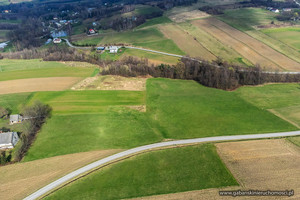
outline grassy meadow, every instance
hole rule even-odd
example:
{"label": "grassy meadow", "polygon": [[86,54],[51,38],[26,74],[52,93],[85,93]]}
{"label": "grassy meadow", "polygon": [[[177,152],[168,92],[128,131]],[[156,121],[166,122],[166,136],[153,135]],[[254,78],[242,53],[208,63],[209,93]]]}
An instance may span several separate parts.
{"label": "grassy meadow", "polygon": [[239,92],[231,92],[209,88],[203,86],[193,81],[158,79],[150,79],[147,83],[147,111],[153,120],[156,120],[160,127],[164,137],[177,139],[182,138],[188,138],[205,137],[223,135],[248,134],[273,132],[277,132],[291,130],[297,130],[294,126],[267,111],[252,104],[241,98]]}
{"label": "grassy meadow", "polygon": [[210,188],[214,188],[237,185],[238,184],[218,156],[215,147],[211,144],[204,144],[195,146],[163,150],[142,154],[110,166],[106,167],[67,186],[50,195],[46,199],[107,199],[121,199],[169,193],[180,192]]}
{"label": "grassy meadow", "polygon": [[0,61],[0,81],[31,78],[57,77],[88,77],[92,75],[96,68],[94,67],[71,67],[62,63],[56,62],[47,62],[36,59],[30,60],[17,60],[5,59]]}
{"label": "grassy meadow", "polygon": [[298,27],[288,27],[286,28],[282,28],[266,29],[262,30],[262,32],[273,38],[278,40],[286,44],[290,47],[293,48],[299,52],[300,52],[300,36],[299,38],[300,32],[300,28]]}
{"label": "grassy meadow", "polygon": [[[25,161],[34,160],[59,155],[102,149],[125,149],[137,146],[161,141],[165,139],[179,139],[205,137],[224,135],[236,135],[298,130],[295,126],[267,111],[267,109],[276,107],[261,106],[266,100],[267,92],[263,91],[259,94],[262,87],[244,87],[236,91],[231,92],[204,87],[194,81],[176,80],[158,78],[147,80],[146,91],[75,91],[39,92],[30,94],[10,95],[3,95],[0,101],[0,105],[6,105],[16,112],[24,104],[29,105],[37,99],[49,105],[53,108],[52,116],[43,127],[33,145],[26,156]],[[292,84],[287,84],[286,87],[291,89],[282,88],[270,93],[277,101],[282,100],[281,105],[290,102],[290,106],[296,106],[298,94],[293,91],[300,91]],[[147,112],[141,112],[134,110],[132,106],[147,105]],[[252,88],[258,95],[250,96]],[[288,96],[277,97],[285,91]],[[252,98],[254,103],[247,100]]]}
{"label": "grassy meadow", "polygon": [[[246,101],[262,109],[269,110],[273,112],[288,121],[292,123],[296,126],[300,127],[300,103],[299,99],[300,93],[300,84],[293,83],[291,84],[277,84],[267,85],[260,87],[243,87],[237,90],[240,96]],[[291,137],[287,139],[289,140],[299,146],[300,146],[300,137]]]}
{"label": "grassy meadow", "polygon": [[277,14],[262,8],[241,8],[243,9],[225,10],[225,14],[219,16],[218,19],[219,19],[225,22],[235,28],[242,31],[247,31],[254,30],[254,26],[258,26],[270,24],[272,21],[277,22],[276,18],[275,18]]}
{"label": "grassy meadow", "polygon": [[164,37],[164,36],[158,29],[154,28],[148,28],[146,29],[134,30],[106,35],[98,36],[100,37],[87,38],[74,42],[74,44],[85,44],[86,42],[90,44],[96,45],[105,44],[116,43],[120,43],[131,44],[135,46],[147,48],[154,50],[164,51],[165,52],[183,55],[186,54],[180,50],[173,41]]}
{"label": "grassy meadow", "polygon": [[37,139],[29,151],[24,161],[27,161],[59,155],[88,151],[99,149],[124,149],[145,144],[161,141],[161,135],[154,130],[147,118],[146,114],[129,108],[129,106],[140,105],[145,104],[145,92],[119,91],[65,91],[63,92],[39,92],[34,94],[29,103],[33,102],[37,99],[50,105],[53,109],[53,115],[44,126],[39,134]]}

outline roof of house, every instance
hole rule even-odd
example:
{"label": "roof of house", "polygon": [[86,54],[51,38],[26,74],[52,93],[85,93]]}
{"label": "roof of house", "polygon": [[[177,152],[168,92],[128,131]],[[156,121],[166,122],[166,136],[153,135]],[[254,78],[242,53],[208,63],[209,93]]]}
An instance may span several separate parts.
{"label": "roof of house", "polygon": [[18,114],[14,114],[16,115],[10,115],[10,121],[19,121],[21,118],[22,117]]}
{"label": "roof of house", "polygon": [[13,143],[13,136],[16,136],[14,135],[18,133],[15,132],[8,132],[4,133],[0,133],[0,144],[8,144]]}

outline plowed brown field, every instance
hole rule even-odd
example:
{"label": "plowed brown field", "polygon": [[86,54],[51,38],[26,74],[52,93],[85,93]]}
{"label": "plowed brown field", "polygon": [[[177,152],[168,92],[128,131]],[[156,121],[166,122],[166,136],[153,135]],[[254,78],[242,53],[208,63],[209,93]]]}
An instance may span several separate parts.
{"label": "plowed brown field", "polygon": [[32,193],[40,188],[61,177],[64,175],[73,171],[92,162],[97,160],[108,156],[121,151],[122,150],[104,150],[100,151],[96,151],[79,153],[60,156],[33,161],[23,163],[19,163],[0,167],[0,199],[6,200],[17,199],[21,199]]}
{"label": "plowed brown field", "polygon": [[263,67],[271,69],[287,70],[292,71],[300,71],[300,63],[293,60],[278,52],[270,47],[246,34],[238,30],[215,18],[208,18],[206,19],[196,20],[192,22],[195,26],[200,27],[215,37],[224,44],[230,46],[238,52],[244,57],[254,64],[259,64]]}
{"label": "plowed brown field", "polygon": [[3,94],[20,93],[25,92],[46,91],[59,91],[68,89],[73,85],[82,79],[83,78],[75,77],[53,77],[49,78],[41,78],[23,79],[4,81],[0,81],[0,95]]}
{"label": "plowed brown field", "polygon": [[179,48],[185,52],[190,56],[195,57],[199,57],[203,59],[211,61],[216,59],[216,56],[214,55],[198,42],[193,36],[179,28],[177,25],[174,25],[170,24],[172,25],[167,25],[161,26],[159,27],[161,31],[166,37],[171,39],[176,43]]}

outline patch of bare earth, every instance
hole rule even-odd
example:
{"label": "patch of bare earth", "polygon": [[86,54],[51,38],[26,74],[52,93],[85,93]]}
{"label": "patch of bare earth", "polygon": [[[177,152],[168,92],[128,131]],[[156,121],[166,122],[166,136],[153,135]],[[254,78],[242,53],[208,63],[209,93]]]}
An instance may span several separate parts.
{"label": "patch of bare earth", "polygon": [[68,61],[62,61],[59,63],[62,63],[69,66],[74,67],[95,67],[97,66],[86,62],[82,62]]}
{"label": "patch of bare earth", "polygon": [[146,83],[147,77],[137,77],[131,78],[133,77],[128,77],[114,76],[109,75],[107,76],[102,76],[92,77],[85,79],[71,88],[74,90],[119,90],[140,91],[144,91],[146,88]]}
{"label": "patch of bare earth", "polygon": [[10,200],[13,199],[21,199],[32,193],[40,188],[65,175],[73,171],[90,163],[121,151],[122,150],[103,150],[101,151],[95,151],[72,154],[62,156],[58,156],[34,161],[9,165],[0,167],[0,199]]}
{"label": "patch of bare earth", "polygon": [[260,64],[261,67],[276,70],[285,70],[298,71],[300,68],[300,64],[293,60],[278,52],[265,44],[238,30],[219,20],[215,18],[211,17],[211,18],[193,21],[192,24],[201,28],[212,35],[224,44],[232,48],[238,52],[244,57],[254,64]]}
{"label": "patch of bare earth", "polygon": [[[134,200],[179,200],[183,199],[194,200],[204,200],[253,199],[269,199],[300,199],[300,148],[283,139],[271,139],[269,140],[260,140],[250,141],[232,142],[220,143],[216,144],[217,150],[221,158],[241,186],[191,191],[178,193],[159,195],[137,198]],[[219,196],[219,191],[223,191],[240,190],[244,191],[249,190],[289,190],[293,189],[295,195],[291,197],[270,197],[272,196],[264,197],[247,197],[243,196],[239,197],[225,196]]]}
{"label": "patch of bare earth", "polygon": [[188,21],[186,20],[191,20],[195,19],[204,18],[210,16],[210,15],[206,13],[199,10],[192,10],[194,11],[183,12],[178,14],[170,15],[169,18],[173,21],[178,23]]}
{"label": "patch of bare earth", "polygon": [[216,56],[214,55],[199,42],[198,43],[197,39],[188,32],[187,31],[183,31],[181,28],[176,25],[170,24],[172,25],[168,25],[160,26],[159,28],[162,33],[168,38],[172,39],[177,45],[179,47],[185,52],[189,55],[193,57],[200,57],[203,59],[211,61],[216,59]]}
{"label": "patch of bare earth", "polygon": [[0,94],[4,94],[19,93],[25,92],[46,91],[60,91],[68,89],[73,85],[82,79],[83,78],[75,77],[53,77],[49,78],[41,78],[23,79],[4,81],[0,81]]}

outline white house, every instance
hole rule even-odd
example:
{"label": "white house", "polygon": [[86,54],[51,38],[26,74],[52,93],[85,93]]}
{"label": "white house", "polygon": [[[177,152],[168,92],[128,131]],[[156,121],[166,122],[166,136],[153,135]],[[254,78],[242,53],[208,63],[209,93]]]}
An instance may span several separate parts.
{"label": "white house", "polygon": [[18,141],[19,141],[19,137],[17,133],[18,132],[8,132],[4,133],[0,133],[0,149],[9,149],[14,148]]}
{"label": "white house", "polygon": [[110,53],[117,53],[119,48],[120,47],[114,46],[110,46],[109,49]]}
{"label": "white house", "polygon": [[54,40],[53,38],[53,43],[58,44],[62,42],[63,41],[59,38],[55,38]]}
{"label": "white house", "polygon": [[20,123],[24,120],[22,116],[18,114],[14,114],[16,115],[10,115],[10,123],[11,125],[16,123]]}

